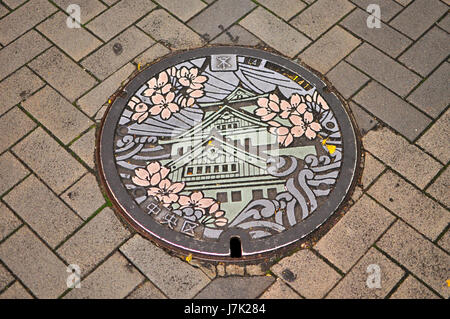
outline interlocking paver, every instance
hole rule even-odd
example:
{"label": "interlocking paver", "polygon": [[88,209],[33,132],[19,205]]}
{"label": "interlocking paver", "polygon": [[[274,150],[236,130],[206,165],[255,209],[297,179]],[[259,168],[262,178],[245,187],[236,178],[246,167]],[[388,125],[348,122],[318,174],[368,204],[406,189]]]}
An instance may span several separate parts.
{"label": "interlocking paver", "polygon": [[[132,238],[120,248],[121,252],[143,273],[164,293],[170,298],[192,298],[211,281],[201,270],[191,267],[190,265],[176,257],[172,257],[149,241],[143,238],[139,235],[136,235]],[[169,269],[172,271],[167,271]]]}
{"label": "interlocking paver", "polygon": [[[71,28],[67,27],[67,15],[61,12],[59,12],[54,15],[37,26],[37,29],[53,42],[61,49],[76,61],[78,61],[90,53],[103,43],[84,28]],[[89,4],[96,2],[90,0]]]}
{"label": "interlocking paver", "polygon": [[104,0],[102,1],[108,5],[108,6],[112,6],[113,4],[117,3],[118,0]]}
{"label": "interlocking paver", "polygon": [[150,0],[123,0],[113,6],[95,18],[87,24],[87,28],[106,42],[115,36],[156,7],[156,5]]}
{"label": "interlocking paver", "polygon": [[83,135],[72,144],[71,143],[70,149],[76,153],[89,167],[93,168],[95,167],[94,158],[95,143],[96,141],[95,132],[95,128],[91,128],[88,132]]}
{"label": "interlocking paver", "polygon": [[35,118],[46,127],[59,139],[65,144],[67,144],[94,123],[75,107],[72,105],[53,89],[48,86],[46,86],[24,102],[22,104],[26,111],[30,113]]}
{"label": "interlocking paver", "polygon": [[412,0],[395,0],[395,1],[403,6],[407,6],[411,1],[414,1]]}
{"label": "interlocking paver", "polygon": [[256,298],[276,280],[273,277],[263,276],[243,277],[237,276],[232,276],[228,277],[215,279],[198,294],[195,298],[198,299],[252,299]]}
{"label": "interlocking paver", "polygon": [[368,6],[372,4],[378,5],[380,8],[381,14],[381,18],[380,20],[384,22],[388,22],[390,20],[399,12],[404,8],[393,0],[350,0],[350,1],[364,10],[367,10]]}
{"label": "interlocking paver", "polygon": [[341,277],[334,269],[309,250],[302,250],[292,255],[283,259],[272,267],[272,271],[278,276],[282,278],[286,283],[298,292],[301,296],[312,299],[321,298],[338,282]]}
{"label": "interlocking paver", "polygon": [[12,43],[0,50],[0,64],[2,67],[0,70],[0,80],[4,78],[28,62],[43,51],[51,46],[50,42],[49,42],[34,30],[31,30]]}
{"label": "interlocking paver", "polygon": [[7,285],[11,284],[14,280],[14,278],[10,272],[1,264],[0,265],[0,291],[4,289]]}
{"label": "interlocking paver", "polygon": [[355,103],[352,100],[349,104],[351,111],[354,116],[360,132],[363,137],[368,131],[369,131],[374,128],[377,124],[378,123],[376,119]]}
{"label": "interlocking paver", "polygon": [[0,105],[0,115],[13,106],[24,100],[44,85],[43,81],[31,71],[27,67],[23,67],[11,75],[7,78],[0,82],[0,101],[3,101]]}
{"label": "interlocking paver", "polygon": [[0,156],[0,176],[1,180],[0,189],[0,194],[2,194],[13,187],[16,184],[30,172],[10,153],[6,152]]}
{"label": "interlocking paver", "polygon": [[80,266],[82,276],[91,270],[124,240],[129,236],[129,232],[121,223],[110,208],[105,208],[97,215],[79,230],[61,246],[58,248],[57,253],[70,264],[76,264]]}
{"label": "interlocking paver", "polygon": [[450,35],[444,31],[436,27],[434,27],[416,42],[404,53],[400,56],[399,61],[403,62],[408,67],[425,77],[448,56],[450,49]]}
{"label": "interlocking paver", "polygon": [[381,26],[380,28],[368,28],[367,24],[367,20],[370,14],[360,9],[353,11],[353,12],[341,22],[341,25],[389,55],[395,58],[409,46],[412,42],[411,40],[386,24],[380,22]]}
{"label": "interlocking paver", "polygon": [[254,35],[239,25],[233,25],[232,27],[214,39],[211,43],[216,44],[241,45],[256,46],[264,43]]}
{"label": "interlocking paver", "polygon": [[77,4],[80,8],[81,15],[80,18],[81,24],[84,24],[96,16],[101,12],[108,8],[98,0],[77,0],[76,3],[72,0],[53,0],[62,10],[66,11],[71,4]]}
{"label": "interlocking paver", "polygon": [[222,32],[243,16],[257,6],[251,0],[218,0],[188,22],[188,25],[199,34],[203,36],[207,40],[211,40]]}
{"label": "interlocking paver", "polygon": [[[352,98],[357,103],[374,115],[403,135],[412,141],[431,123],[431,119],[400,98],[378,83],[374,81],[372,81]],[[414,122],[414,126],[410,124]]]}
{"label": "interlocking paver", "polygon": [[38,128],[13,148],[13,152],[27,164],[38,176],[42,178],[45,183],[57,193],[60,193],[72,184],[86,172],[86,169],[79,163],[68,153],[49,135],[41,128]]}
{"label": "interlocking paver", "polygon": [[73,102],[84,93],[95,85],[97,81],[77,64],[71,60],[55,47],[53,47],[29,63],[29,67],[41,76],[47,82],[51,85],[69,100]]}
{"label": "interlocking paver", "polygon": [[16,9],[19,6],[26,2],[26,0],[3,0],[3,1],[8,7],[12,9]]}
{"label": "interlocking paver", "polygon": [[368,77],[344,61],[342,61],[334,67],[331,71],[327,73],[327,78],[331,83],[344,98],[348,99],[359,89],[370,80]]}
{"label": "interlocking paver", "polygon": [[277,15],[285,20],[289,20],[290,19],[306,7],[305,3],[299,0],[259,0],[258,3],[264,6]]}
{"label": "interlocking paver", "polygon": [[133,265],[128,262],[119,252],[116,252],[95,270],[86,278],[82,280],[80,288],[71,290],[64,298],[67,299],[116,299],[123,298],[129,294],[144,278]]}
{"label": "interlocking paver", "polygon": [[9,11],[4,5],[0,4],[0,18],[4,16],[9,13]]}
{"label": "interlocking paver", "polygon": [[81,219],[74,213],[55,195],[41,182],[34,176],[29,176],[4,197],[4,201],[45,241],[53,248],[63,240],[78,227],[81,225]]}
{"label": "interlocking paver", "polygon": [[417,39],[422,34],[444,14],[449,10],[447,6],[438,0],[416,0],[404,10],[391,21],[390,25],[407,35],[413,39]]}
{"label": "interlocking paver", "polygon": [[416,145],[409,144],[407,140],[395,134],[386,127],[376,131],[370,131],[363,139],[363,144],[366,150],[401,174],[420,188],[423,189],[429,182],[439,171],[443,167],[438,162],[415,146]]}
{"label": "interlocking paver", "polygon": [[374,185],[369,189],[368,193],[372,196],[380,203],[389,209],[424,235],[432,240],[436,239],[439,234],[443,231],[450,221],[450,215],[445,208],[421,193],[421,192],[390,170],[380,177]]}
{"label": "interlocking paver", "polygon": [[0,295],[0,299],[33,299],[33,295],[32,297],[21,284],[17,281],[1,294]]}
{"label": "interlocking paver", "polygon": [[450,231],[447,230],[447,231],[438,242],[438,245],[444,249],[449,253],[450,253]]}
{"label": "interlocking paver", "polygon": [[380,248],[419,278],[447,299],[450,295],[450,292],[447,285],[446,280],[448,280],[448,268],[450,264],[450,256],[431,242],[426,239],[413,229],[401,221],[399,219],[383,236],[376,244]]}
{"label": "interlocking paver", "polygon": [[450,171],[447,167],[433,183],[428,187],[426,191],[432,196],[447,207],[450,207],[450,196],[448,196],[448,192],[450,184]]}
{"label": "interlocking paver", "polygon": [[122,82],[126,80],[130,74],[134,71],[135,67],[130,63],[128,63],[120,69],[105,80],[78,100],[77,103],[80,107],[87,115],[92,116],[100,109],[103,104],[107,102],[109,97],[120,87]]}
{"label": "interlocking paver", "polygon": [[449,33],[450,33],[450,15],[448,12],[445,17],[440,21],[438,23],[439,26]]}
{"label": "interlocking paver", "polygon": [[415,105],[428,114],[435,118],[447,107],[450,99],[450,63],[445,62],[435,71],[417,88],[412,92],[408,98],[408,101]]}
{"label": "interlocking paver", "polygon": [[139,64],[142,66],[152,63],[153,61],[166,55],[170,53],[171,51],[160,43],[156,43],[153,45],[145,51],[140,55],[134,59],[134,63]]}
{"label": "interlocking paver", "polygon": [[142,52],[154,43],[152,39],[136,28],[133,26],[128,29],[83,60],[82,65],[100,79],[103,80],[113,73]]}
{"label": "interlocking paver", "polygon": [[300,60],[318,71],[322,73],[326,73],[360,44],[362,42],[350,34],[339,26],[335,26],[314,43],[299,56]]}
{"label": "interlocking paver", "polygon": [[5,238],[15,230],[22,224],[21,222],[13,213],[7,206],[0,202],[0,241],[4,239]]}
{"label": "interlocking paver", "polygon": [[368,189],[367,188],[372,182],[375,178],[376,178],[384,171],[385,167],[380,161],[373,157],[370,153],[366,152],[365,151],[364,164],[364,169],[362,173],[361,182],[362,185],[364,189]]}
{"label": "interlocking paver", "polygon": [[409,275],[401,284],[398,288],[392,295],[389,299],[439,299],[439,297],[432,292],[428,288],[415,278],[413,276]]}
{"label": "interlocking paver", "polygon": [[397,62],[369,44],[364,43],[349,56],[346,60],[356,67],[383,84],[391,90],[403,97],[415,87],[421,80],[421,78]]}
{"label": "interlocking paver", "polygon": [[346,0],[318,0],[290,21],[292,25],[303,32],[311,38],[316,39],[328,29],[331,27],[354,8],[355,6]]}
{"label": "interlocking paver", "polygon": [[94,175],[88,173],[65,192],[61,196],[62,199],[79,214],[79,216],[85,220],[87,219],[98,209],[106,202],[101,192],[96,179]]}
{"label": "interlocking paver", "polygon": [[[288,24],[268,11],[261,7],[259,7],[252,12],[239,22],[239,24],[251,32],[270,46],[277,49],[280,52],[290,57],[294,57],[310,43],[310,40],[305,36],[293,28]],[[283,33],[283,37],[278,36]]]}
{"label": "interlocking paver", "polygon": [[278,278],[273,285],[268,288],[260,297],[260,299],[302,299],[299,295],[280,279]]}
{"label": "interlocking paver", "polygon": [[395,218],[390,213],[367,196],[364,196],[356,202],[338,223],[323,237],[319,241],[315,247],[319,253],[329,260],[340,269],[346,272],[350,269],[384,231],[388,228]]}
{"label": "interlocking paver", "polygon": [[19,108],[15,107],[0,117],[0,132],[2,133],[0,136],[0,153],[1,153],[11,146],[29,132],[37,126],[24,112],[22,112]]}
{"label": "interlocking paver", "polygon": [[49,1],[45,0],[36,0],[28,2],[4,18],[0,22],[0,43],[5,45],[14,40],[53,13],[58,10]]}
{"label": "interlocking paver", "polygon": [[207,6],[205,3],[200,0],[186,0],[182,1],[172,0],[157,0],[156,2],[184,22],[188,21],[191,18]]}
{"label": "interlocking paver", "polygon": [[149,281],[146,281],[146,282],[138,286],[132,293],[127,296],[127,299],[167,299],[158,289],[156,286]]}
{"label": "interlocking paver", "polygon": [[[399,281],[404,274],[403,270],[374,248],[371,248],[358,262],[351,270],[333,289],[327,296],[328,299],[380,299],[385,297]],[[376,288],[370,288],[367,283],[369,274],[373,271],[369,267],[370,265],[378,265],[380,272],[380,287]]]}
{"label": "interlocking paver", "polygon": [[66,265],[35,236],[28,227],[22,227],[4,242],[0,246],[0,258],[6,265],[33,293],[36,297],[45,299],[50,298],[55,298],[62,294],[67,288],[66,281],[68,275],[66,271]]}
{"label": "interlocking paver", "polygon": [[162,9],[158,9],[149,14],[136,25],[156,39],[172,49],[177,50],[199,47],[203,45],[204,43],[203,39],[196,33],[180,22],[166,11]]}

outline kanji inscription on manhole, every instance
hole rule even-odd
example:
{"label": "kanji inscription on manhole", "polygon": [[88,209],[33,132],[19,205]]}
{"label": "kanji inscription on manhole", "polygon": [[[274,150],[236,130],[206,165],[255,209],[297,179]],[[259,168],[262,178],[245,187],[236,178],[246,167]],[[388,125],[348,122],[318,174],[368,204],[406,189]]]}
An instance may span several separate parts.
{"label": "kanji inscription on manhole", "polygon": [[230,256],[230,239],[240,238],[243,258],[259,257],[300,240],[324,223],[342,204],[355,181],[359,152],[354,126],[346,109],[334,93],[329,90],[324,82],[306,68],[279,56],[257,49],[230,47],[211,47],[175,54],[145,69],[129,82],[114,101],[105,116],[99,137],[99,162],[102,179],[110,196],[122,215],[143,234],[173,249],[196,254],[201,257],[225,260]]}

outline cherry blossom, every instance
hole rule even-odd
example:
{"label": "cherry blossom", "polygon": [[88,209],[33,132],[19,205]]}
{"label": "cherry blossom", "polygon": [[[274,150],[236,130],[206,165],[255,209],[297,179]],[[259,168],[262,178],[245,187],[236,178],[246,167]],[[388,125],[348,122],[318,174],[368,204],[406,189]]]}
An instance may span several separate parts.
{"label": "cherry blossom", "polygon": [[149,113],[153,115],[160,115],[162,119],[167,120],[173,115],[171,114],[179,111],[179,107],[176,103],[172,103],[176,95],[172,92],[170,92],[165,95],[159,94],[154,95],[151,99],[154,105],[150,108]]}
{"label": "cherry blossom", "polygon": [[257,103],[259,107],[255,112],[256,115],[261,117],[262,122],[263,121],[269,121],[273,119],[280,111],[280,101],[277,95],[273,94],[269,94],[269,98],[263,98],[265,97],[258,98]]}
{"label": "cherry blossom", "polygon": [[148,109],[148,105],[142,102],[141,100],[134,96],[131,99],[128,103],[128,106],[135,112],[132,116],[132,120],[136,121],[140,124],[141,123],[147,118],[149,114]]}
{"label": "cherry blossom", "polygon": [[304,98],[298,94],[294,93],[291,97],[289,102],[285,100],[280,101],[280,106],[281,110],[280,117],[284,119],[288,118],[290,115],[295,114],[302,114],[306,111],[307,105],[303,102],[305,102]]}
{"label": "cherry blossom", "polygon": [[177,71],[177,77],[180,84],[185,87],[189,87],[192,90],[198,90],[204,88],[203,83],[207,81],[207,77],[202,75],[198,75],[198,68],[194,67],[189,69],[186,67],[182,67],[181,69]]}
{"label": "cherry blossom", "polygon": [[163,166],[158,162],[152,162],[145,168],[139,168],[135,169],[136,176],[132,176],[132,182],[137,185],[145,187],[150,186],[156,186],[161,180],[165,179],[170,171],[169,169]]}
{"label": "cherry blossom", "polygon": [[173,203],[177,202],[179,199],[178,193],[184,188],[185,184],[177,182],[178,183],[173,183],[167,179],[163,179],[158,185],[157,187],[150,187],[147,191],[147,195],[156,197],[165,207],[169,207]]}
{"label": "cherry blossom", "polygon": [[213,198],[205,198],[203,193],[200,191],[195,191],[190,194],[190,196],[181,195],[179,198],[178,202],[182,208],[190,207],[194,209],[198,208],[203,210],[213,205],[215,201],[214,200]]}
{"label": "cherry blossom", "polygon": [[154,77],[147,82],[148,88],[143,93],[144,96],[150,97],[154,95],[155,94],[166,94],[171,90],[172,86],[169,82],[169,78],[167,73],[168,72],[164,71],[160,73],[159,72],[158,78]]}

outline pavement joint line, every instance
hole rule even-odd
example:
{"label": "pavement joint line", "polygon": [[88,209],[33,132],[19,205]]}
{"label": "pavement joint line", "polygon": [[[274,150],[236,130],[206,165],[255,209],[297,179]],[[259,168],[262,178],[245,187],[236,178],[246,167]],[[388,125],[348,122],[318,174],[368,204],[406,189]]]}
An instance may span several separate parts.
{"label": "pavement joint line", "polygon": [[[443,166],[439,171],[428,183],[423,189],[423,191],[427,193],[427,189],[442,175],[449,165],[450,162],[446,163],[448,164],[443,164]],[[430,195],[430,197],[437,201],[435,198]],[[442,206],[446,207],[445,205]]]}
{"label": "pavement joint line", "polygon": [[306,2],[302,0],[300,1],[307,5],[302,9],[289,19],[284,21],[288,22],[287,23],[291,24],[291,21],[298,17],[301,14],[313,4],[314,4],[314,2],[310,4],[306,3]]}
{"label": "pavement joint line", "polygon": [[401,285],[406,279],[409,275],[407,272],[405,272],[402,277],[392,288],[385,297],[384,299],[390,299],[392,295],[396,292]]}
{"label": "pavement joint line", "polygon": [[[12,282],[2,289],[0,289],[0,296],[7,290],[17,282],[21,284],[28,293],[35,299],[37,299],[37,298],[34,294],[14,272],[0,259],[0,265],[1,265],[12,275],[14,279]],[[22,224],[17,230],[23,226]]]}
{"label": "pavement joint line", "polygon": [[445,228],[444,229],[433,242],[436,245],[440,247],[450,255],[450,252],[449,252],[439,245],[438,243],[447,232],[448,231],[450,231],[450,224]]}
{"label": "pavement joint line", "polygon": [[69,148],[78,140],[82,137],[89,131],[92,129],[96,130],[95,129],[97,128],[97,124],[93,124],[90,126],[85,130],[78,134],[78,136],[77,136],[67,144],[67,148],[68,146]]}

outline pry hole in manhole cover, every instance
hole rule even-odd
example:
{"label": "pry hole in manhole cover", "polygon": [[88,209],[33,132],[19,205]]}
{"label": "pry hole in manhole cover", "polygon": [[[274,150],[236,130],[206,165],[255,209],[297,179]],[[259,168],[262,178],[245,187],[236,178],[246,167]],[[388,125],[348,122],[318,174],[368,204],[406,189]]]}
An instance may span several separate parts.
{"label": "pry hole in manhole cover", "polygon": [[101,176],[111,198],[126,220],[141,233],[167,247],[185,254],[191,253],[201,258],[219,260],[253,260],[262,258],[309,235],[338,210],[355,181],[359,155],[359,149],[354,124],[342,103],[318,77],[305,68],[277,55],[255,49],[231,47],[214,47],[193,50],[173,55],[145,69],[126,85],[123,93],[116,98],[105,116],[99,137],[99,160]]}

